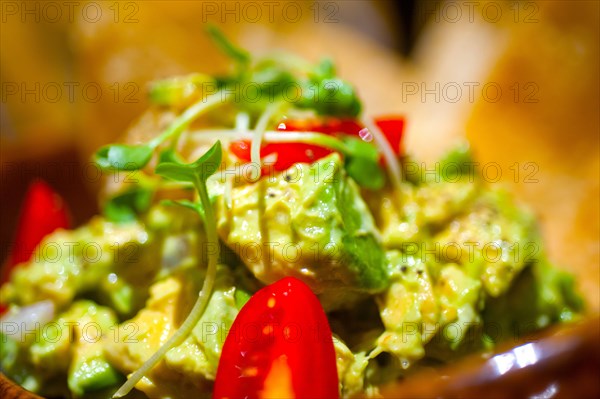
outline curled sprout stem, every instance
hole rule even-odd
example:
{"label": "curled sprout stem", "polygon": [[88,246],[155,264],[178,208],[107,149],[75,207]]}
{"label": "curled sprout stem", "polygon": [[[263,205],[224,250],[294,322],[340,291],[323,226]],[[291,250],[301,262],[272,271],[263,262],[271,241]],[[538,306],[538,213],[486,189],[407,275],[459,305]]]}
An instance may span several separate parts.
{"label": "curled sprout stem", "polygon": [[154,149],[164,142],[165,140],[178,135],[186,129],[192,121],[194,121],[199,115],[222,102],[222,98],[221,91],[220,91],[208,97],[204,97],[189,107],[179,116],[173,121],[163,133],[151,140],[148,144],[148,146]]}
{"label": "curled sprout stem", "polygon": [[[279,102],[274,104],[270,104],[267,108],[262,114],[258,120],[256,126],[254,130],[252,139],[251,144],[251,162],[261,168],[262,166],[260,154],[260,150],[262,145],[262,139],[265,132],[268,124],[277,110],[282,106]],[[260,177],[260,173],[254,178]]]}
{"label": "curled sprout stem", "polygon": [[207,242],[215,247],[215,251],[209,251],[208,258],[208,264],[206,274],[201,291],[190,313],[174,335],[169,338],[141,367],[137,369],[117,391],[112,398],[119,398],[128,394],[135,386],[155,365],[159,363],[169,350],[181,344],[189,335],[201,318],[212,294],[216,276],[216,272],[219,255],[219,246],[214,211],[210,202],[207,189],[206,182],[196,178],[194,185],[198,191],[205,214],[205,226],[207,237]]}
{"label": "curled sprout stem", "polygon": [[[347,154],[349,152],[346,146],[342,141],[335,137],[327,135],[323,133],[308,131],[288,131],[284,132],[276,131],[265,131],[262,136],[265,142],[272,143],[299,143],[314,144],[337,151],[343,154]],[[230,140],[251,140],[254,134],[250,131],[220,130],[209,130],[207,129],[194,131],[192,137],[197,134],[199,138],[205,139],[213,136],[221,139],[226,138]]]}
{"label": "curled sprout stem", "polygon": [[390,176],[392,184],[395,189],[400,189],[402,178],[402,173],[400,165],[389,142],[384,135],[371,118],[364,117],[361,121],[364,126],[370,131],[386,162]]}

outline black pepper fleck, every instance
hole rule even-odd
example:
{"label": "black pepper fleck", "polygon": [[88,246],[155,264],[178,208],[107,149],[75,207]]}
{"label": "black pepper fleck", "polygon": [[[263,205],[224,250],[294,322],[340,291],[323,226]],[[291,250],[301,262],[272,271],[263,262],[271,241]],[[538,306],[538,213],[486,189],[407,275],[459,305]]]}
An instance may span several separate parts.
{"label": "black pepper fleck", "polygon": [[402,273],[406,273],[407,269],[408,270],[407,266],[401,266],[401,271]]}

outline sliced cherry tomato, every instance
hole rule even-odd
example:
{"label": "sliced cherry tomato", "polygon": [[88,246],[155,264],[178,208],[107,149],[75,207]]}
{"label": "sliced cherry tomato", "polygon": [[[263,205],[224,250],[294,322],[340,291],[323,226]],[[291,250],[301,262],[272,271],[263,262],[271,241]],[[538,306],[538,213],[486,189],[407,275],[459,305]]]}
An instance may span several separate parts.
{"label": "sliced cherry tomato", "polygon": [[330,328],[325,314],[317,298],[306,284],[293,277],[287,277],[256,292],[239,312],[225,341],[220,359],[213,392],[213,399],[233,399],[244,398],[251,399],[284,398],[288,399],[313,398],[334,399],[339,397],[335,352]]}
{"label": "sliced cherry tomato", "polygon": [[[261,149],[261,159],[272,154],[277,154],[277,160],[273,166],[274,170],[279,171],[286,170],[296,163],[311,163],[330,154],[331,150],[319,146],[302,143],[288,143],[282,144],[273,143],[264,145]],[[288,120],[281,122],[278,126],[279,131],[310,131],[333,135],[344,134],[357,136],[363,127],[357,120],[353,119],[326,118],[317,120]],[[375,122],[387,139],[397,155],[401,153],[401,141],[404,125],[404,119],[397,117],[384,117],[375,119]],[[249,140],[239,140],[231,143],[229,148],[241,161],[247,162],[251,161],[250,150],[251,145]],[[263,169],[263,174],[267,173]]]}
{"label": "sliced cherry tomato", "polygon": [[398,155],[402,153],[401,142],[403,134],[405,123],[405,119],[400,117],[394,116],[390,116],[388,117],[379,117],[374,120],[376,124],[385,136],[387,140],[390,144],[393,149],[395,154]]}
{"label": "sliced cherry tomato", "polygon": [[[272,166],[274,170],[279,171],[286,170],[296,163],[302,162],[311,163],[331,153],[331,151],[321,147],[302,143],[288,143],[286,144],[267,144],[262,147],[260,153],[262,159],[272,154],[277,154],[277,160]],[[247,140],[240,140],[231,143],[229,149],[234,154],[243,162],[250,162],[251,158],[251,142]],[[264,166],[261,174],[265,175],[269,173],[269,169],[271,165]]]}
{"label": "sliced cherry tomato", "polygon": [[11,254],[0,275],[0,285],[7,281],[11,271],[18,264],[29,260],[34,250],[44,237],[59,228],[68,228],[70,225],[68,212],[64,201],[48,184],[41,180],[35,180],[28,188],[18,221],[17,230],[14,243],[11,249]]}
{"label": "sliced cherry tomato", "polygon": [[251,144],[249,140],[238,140],[230,143],[229,148],[230,152],[232,152],[240,161],[249,162],[251,159]]}
{"label": "sliced cherry tomato", "polygon": [[324,119],[314,120],[287,120],[281,123],[286,127],[282,130],[293,131],[313,131],[332,135],[339,134],[358,135],[359,132],[363,127],[357,120],[353,119],[325,118]]}
{"label": "sliced cherry tomato", "polygon": [[[301,143],[288,143],[282,144],[272,143],[264,145],[261,149],[261,159],[272,154],[277,154],[277,159],[273,166],[274,170],[281,171],[288,169],[296,163],[311,163],[328,155],[333,151],[316,145]],[[287,120],[278,124],[278,130],[283,131],[310,131],[331,134],[343,133],[356,136],[362,127],[358,122],[352,119],[345,119],[329,118],[322,120]],[[251,143],[247,140],[239,140],[231,143],[229,148],[242,162],[249,162],[251,159]]]}

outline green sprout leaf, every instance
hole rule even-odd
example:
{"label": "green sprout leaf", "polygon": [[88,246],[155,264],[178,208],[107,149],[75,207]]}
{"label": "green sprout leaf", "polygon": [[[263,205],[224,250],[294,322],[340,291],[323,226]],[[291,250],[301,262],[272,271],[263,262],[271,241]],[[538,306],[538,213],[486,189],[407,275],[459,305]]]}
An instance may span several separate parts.
{"label": "green sprout leaf", "polygon": [[[187,338],[202,316],[211,296],[215,282],[217,265],[219,258],[219,243],[214,212],[208,193],[206,181],[218,168],[221,161],[221,144],[218,140],[207,152],[196,161],[190,164],[164,163],[157,166],[156,173],[175,180],[186,182],[192,181],[198,192],[204,215],[204,227],[206,232],[207,244],[212,245],[217,251],[210,251],[208,255],[208,263],[202,288],[192,309],[177,331],[147,360],[135,371],[113,396],[113,399],[127,395],[135,386],[165,355],[170,349],[180,344]],[[179,204],[196,210],[201,209],[186,202],[179,202]]]}
{"label": "green sprout leaf", "polygon": [[213,174],[217,171],[220,165],[222,154],[220,141],[217,141],[205,154],[193,163],[187,164],[172,162],[163,162],[158,165],[156,169],[156,173],[162,176],[176,181],[185,182],[190,182],[196,184],[199,182],[204,182]]}
{"label": "green sprout leaf", "polygon": [[[204,221],[205,219],[205,214],[204,207],[202,202],[196,202],[185,199],[180,200],[165,200],[161,201],[161,204],[169,206],[181,206],[188,209],[193,210],[201,216]],[[218,197],[218,196],[214,195],[210,195],[209,198],[211,204],[214,205]]]}
{"label": "green sprout leaf", "polygon": [[181,157],[177,154],[174,148],[167,148],[159,153],[158,161],[159,165],[161,163],[183,163],[183,161]]}
{"label": "green sprout leaf", "polygon": [[323,115],[343,117],[354,117],[360,114],[362,106],[353,87],[347,82],[338,78],[329,78],[316,82],[310,81],[304,84],[302,92],[302,98],[296,103],[299,108],[314,109],[318,114]]}
{"label": "green sprout leaf", "polygon": [[335,78],[335,67],[333,61],[329,58],[323,58],[309,73],[309,77],[312,82],[318,82],[326,79]]}
{"label": "green sprout leaf", "polygon": [[166,162],[167,163],[160,163],[156,169],[156,173],[162,176],[172,180],[183,182],[190,182],[194,183],[197,178],[194,169],[191,165]]}
{"label": "green sprout leaf", "polygon": [[217,171],[221,163],[222,155],[221,143],[218,140],[205,154],[196,161],[191,164],[195,169],[200,179],[205,182],[207,179]]}
{"label": "green sprout leaf", "polygon": [[[188,108],[170,124],[165,131],[145,144],[134,145],[120,144],[115,144],[102,147],[96,153],[94,157],[95,162],[103,169],[108,169],[124,171],[138,170],[146,166],[152,157],[154,150],[163,143],[168,140],[172,140],[171,147],[175,147],[179,136],[189,125],[193,121],[201,114],[214,107],[223,103],[221,99],[220,93],[216,93],[206,98],[202,98]],[[165,156],[174,158],[173,154],[167,154],[162,155],[163,160]]]}
{"label": "green sprout leaf", "polygon": [[184,199],[182,200],[165,200],[161,201],[161,204],[167,205],[169,206],[176,205],[184,207],[192,210],[203,216],[204,216],[204,210],[201,204],[201,203],[191,201]]}

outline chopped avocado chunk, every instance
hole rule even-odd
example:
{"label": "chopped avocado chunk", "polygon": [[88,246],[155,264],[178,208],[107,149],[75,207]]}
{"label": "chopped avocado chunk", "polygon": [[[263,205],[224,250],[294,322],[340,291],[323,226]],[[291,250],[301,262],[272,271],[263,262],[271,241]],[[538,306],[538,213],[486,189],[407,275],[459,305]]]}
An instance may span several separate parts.
{"label": "chopped avocado chunk", "polygon": [[490,338],[497,342],[505,339],[510,335],[516,338],[548,326],[553,323],[575,320],[583,309],[582,299],[575,293],[573,277],[565,272],[558,270],[550,263],[545,255],[541,254],[538,260],[525,270],[515,281],[510,290],[498,298],[494,298],[489,301],[482,315],[486,323],[492,323],[497,327],[494,332],[501,330],[502,334]]}
{"label": "chopped avocado chunk", "polygon": [[[241,297],[248,294],[235,294],[238,290],[232,273],[228,267],[219,265],[213,293],[203,316],[183,343],[169,350],[164,358],[136,387],[151,397],[208,397],[210,380],[214,380],[223,342],[238,312],[236,296]],[[188,268],[176,272],[151,286],[151,294],[146,306],[133,319],[123,322],[119,327],[117,333],[118,340],[108,340],[104,347],[104,353],[110,364],[125,374],[130,373],[136,369],[149,357],[175,332],[191,308],[203,282],[203,270],[198,268]]]}
{"label": "chopped avocado chunk", "polygon": [[480,191],[480,184],[476,182],[471,182],[467,176],[462,176],[457,181],[447,182],[442,180],[427,182],[417,185],[403,182],[397,191],[385,190],[375,198],[369,193],[365,193],[376,216],[384,244],[386,248],[406,251],[413,247],[423,246],[440,228],[445,226],[456,216],[462,213],[478,195]]}
{"label": "chopped avocado chunk", "polygon": [[17,383],[32,392],[40,392],[47,376],[42,372],[36,369],[29,359],[29,348],[13,337],[4,334],[0,332],[0,355],[1,353],[0,366],[1,370]]}
{"label": "chopped avocado chunk", "polygon": [[[117,225],[97,216],[84,226],[72,231],[60,230],[46,237],[37,249],[29,263],[14,269],[9,283],[2,287],[2,298],[8,302],[23,305],[46,299],[52,300],[58,308],[65,308],[78,296],[92,294],[101,302],[124,314],[131,312],[139,302],[144,300],[145,293],[142,287],[153,276],[152,270],[159,266],[149,260],[157,256],[146,249],[155,248],[151,244],[153,239],[139,222]],[[124,278],[118,270],[125,269],[139,261],[148,267],[145,278]],[[130,286],[132,293],[126,299],[122,295],[125,286]]]}
{"label": "chopped avocado chunk", "polygon": [[431,274],[432,264],[424,262],[419,258],[393,250],[387,253],[392,279],[392,283],[386,292],[377,297],[382,321],[386,330],[377,340],[377,352],[387,352],[396,356],[404,369],[425,356],[425,346],[438,335],[453,346],[459,346],[470,326],[480,323],[479,313],[480,305],[481,283],[465,274],[457,265],[449,264],[442,266],[438,275]]}
{"label": "chopped avocado chunk", "polygon": [[340,156],[334,153],[312,164],[298,164],[279,175],[264,177],[256,183],[233,188],[231,204],[220,201],[218,223],[219,233],[224,242],[238,254],[242,260],[258,279],[265,283],[271,283],[285,276],[293,275],[307,282],[316,293],[335,291],[356,291],[374,293],[385,289],[388,283],[384,254],[373,219],[354,182],[346,176]]}
{"label": "chopped avocado chunk", "polygon": [[75,396],[80,397],[88,393],[98,391],[113,386],[124,379],[123,375],[114,368],[105,360],[103,352],[103,338],[111,337],[117,325],[117,320],[113,312],[109,309],[98,306],[88,301],[77,302],[77,307],[71,309],[69,317],[76,316],[82,332],[76,344],[72,349],[73,353],[67,377],[69,389]]}
{"label": "chopped avocado chunk", "polygon": [[104,359],[101,346],[98,345],[94,346],[89,345],[85,348],[78,350],[73,359],[73,363],[68,376],[68,386],[72,393],[77,396],[82,396],[87,393],[94,392],[113,386],[124,380],[124,376],[115,369]]}
{"label": "chopped avocado chunk", "polygon": [[482,297],[481,282],[469,276],[457,265],[453,264],[449,264],[442,269],[436,283],[435,291],[438,295],[438,299],[440,308],[440,325],[446,326],[442,336],[450,343],[451,348],[457,348],[466,336],[471,327],[480,323],[481,319],[479,314],[482,306],[481,301]]}
{"label": "chopped avocado chunk", "polygon": [[455,175],[403,183],[397,192],[388,192],[379,198],[369,198],[369,204],[375,211],[386,248],[391,283],[388,289],[376,297],[385,331],[380,335],[371,354],[390,353],[398,360],[404,369],[421,360],[448,361],[473,350],[489,349],[495,342],[525,334],[556,322],[572,320],[582,309],[581,301],[574,292],[572,277],[551,265],[546,256],[532,215],[516,206],[506,192],[485,186],[468,174],[464,166],[470,163],[469,152],[462,148],[447,156],[441,164],[457,164]]}
{"label": "chopped avocado chunk", "polygon": [[93,298],[97,303],[113,308],[121,316],[127,317],[132,315],[144,305],[148,294],[148,288],[156,278],[169,273],[176,268],[194,266],[202,253],[202,242],[204,234],[199,217],[189,210],[182,207],[154,205],[143,220],[116,224],[98,216],[84,226],[72,231],[60,230],[46,237],[33,256],[30,262],[14,269],[10,282],[0,289],[2,301],[22,305],[30,304],[45,299],[51,299],[59,309],[67,306],[77,297]]}
{"label": "chopped avocado chunk", "polygon": [[349,397],[354,396],[363,391],[365,382],[364,374],[368,364],[368,359],[365,352],[353,353],[339,337],[334,337],[334,347],[336,354],[337,367],[340,390],[342,397]]}
{"label": "chopped avocado chunk", "polygon": [[[527,264],[532,261],[540,248],[532,216],[516,208],[506,193],[498,190],[489,190],[484,192],[459,216],[455,217],[447,227],[434,237],[434,241],[440,247],[439,254],[443,262],[456,262],[464,267],[469,276],[480,279],[487,293],[493,297],[497,297],[508,290],[512,281]],[[445,251],[440,248],[449,249]]]}
{"label": "chopped avocado chunk", "polygon": [[[395,191],[388,187],[378,191],[359,191],[353,179],[346,175],[341,157],[334,153],[312,164],[298,164],[278,175],[265,177],[252,184],[238,183],[226,196],[221,180],[212,179],[222,250],[215,285],[204,313],[191,332],[136,384],[136,394],[159,398],[190,397],[209,398],[224,341],[238,312],[261,285],[291,275],[304,279],[319,296],[333,331],[341,397],[360,395],[378,396],[378,386],[406,375],[415,367],[451,361],[468,352],[491,349],[496,342],[521,336],[554,323],[576,319],[583,306],[573,287],[573,277],[552,266],[543,249],[532,215],[519,209],[503,191],[488,188],[468,174],[470,157],[463,147],[446,157],[440,164],[456,166],[450,174],[403,181]],[[10,283],[2,287],[0,294],[15,309],[47,298],[53,301],[58,315],[51,324],[64,332],[58,339],[16,340],[1,334],[1,369],[24,387],[48,397],[103,398],[115,393],[115,387],[140,366],[177,331],[196,300],[206,274],[207,250],[202,218],[193,209],[163,204],[155,205],[132,221],[118,224],[97,217],[78,230],[57,232],[46,239],[31,262],[14,270]],[[90,245],[99,245],[103,256],[91,263]],[[98,326],[102,334],[90,337],[96,328],[81,330],[87,324]]]}
{"label": "chopped avocado chunk", "polygon": [[14,340],[8,337],[2,336],[2,369],[12,378],[31,391],[50,397],[63,396],[69,391],[78,398],[89,392],[113,386],[124,377],[103,359],[103,344],[105,335],[109,335],[118,322],[113,310],[100,306],[89,300],[78,300],[51,322],[32,330],[30,334],[37,334],[35,338],[30,340]]}
{"label": "chopped avocado chunk", "polygon": [[427,266],[418,259],[411,258],[411,262],[406,262],[404,255],[398,251],[389,251],[387,256],[392,277],[392,283],[388,289],[377,298],[382,320],[386,330],[378,339],[378,345],[382,351],[393,353],[401,359],[406,366],[413,360],[422,358],[424,354],[423,345],[431,339],[431,333],[426,333],[436,330],[440,312],[437,304]]}

